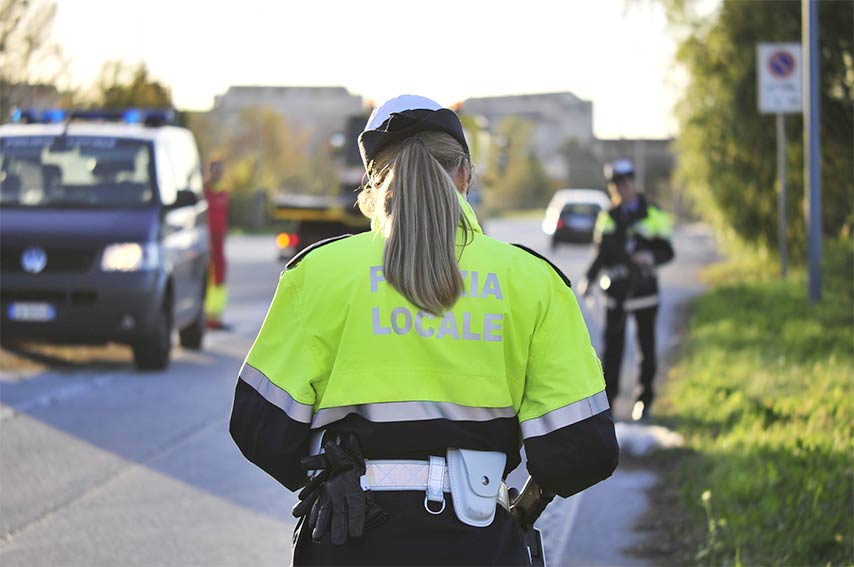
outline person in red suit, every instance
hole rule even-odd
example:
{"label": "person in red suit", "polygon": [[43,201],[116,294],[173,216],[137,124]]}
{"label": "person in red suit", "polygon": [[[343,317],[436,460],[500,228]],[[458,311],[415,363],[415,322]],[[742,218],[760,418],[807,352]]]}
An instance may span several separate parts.
{"label": "person in red suit", "polygon": [[225,240],[228,229],[229,201],[228,193],[222,188],[223,166],[221,160],[215,159],[209,162],[206,173],[204,187],[205,196],[208,203],[208,224],[209,228],[211,260],[209,281],[205,304],[206,324],[209,329],[221,329],[226,328],[221,318],[227,302]]}

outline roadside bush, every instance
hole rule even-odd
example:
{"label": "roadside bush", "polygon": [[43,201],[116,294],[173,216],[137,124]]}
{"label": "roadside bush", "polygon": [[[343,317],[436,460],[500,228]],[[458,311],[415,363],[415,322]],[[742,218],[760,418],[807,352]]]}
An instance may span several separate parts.
{"label": "roadside bush", "polygon": [[691,509],[698,522],[708,523],[707,537],[695,554],[698,564],[825,565],[854,564],[854,387],[854,246],[851,241],[825,243],[824,301],[810,306],[806,299],[806,275],[802,269],[792,270],[787,281],[780,281],[771,258],[744,254],[707,272],[713,289],[700,299],[690,324],[688,342],[664,391],[660,415],[684,434],[688,450],[676,468],[668,472],[666,482],[678,483],[684,505]]}

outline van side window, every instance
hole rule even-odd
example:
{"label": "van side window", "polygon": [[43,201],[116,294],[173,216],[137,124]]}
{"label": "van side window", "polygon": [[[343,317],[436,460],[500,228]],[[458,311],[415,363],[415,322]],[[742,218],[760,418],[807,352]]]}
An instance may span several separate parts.
{"label": "van side window", "polygon": [[203,181],[202,166],[199,154],[193,136],[188,133],[181,143],[183,150],[181,154],[184,170],[185,188],[191,190],[200,197],[203,195]]}
{"label": "van side window", "polygon": [[157,174],[159,185],[160,199],[163,205],[170,205],[175,203],[177,197],[178,185],[174,169],[173,159],[170,151],[171,147],[165,140],[163,143],[155,144],[156,150],[156,160]]}
{"label": "van side window", "polygon": [[203,194],[203,180],[200,159],[193,137],[189,134],[174,138],[170,143],[171,156],[175,174],[175,179],[179,190],[191,190],[201,198]]}

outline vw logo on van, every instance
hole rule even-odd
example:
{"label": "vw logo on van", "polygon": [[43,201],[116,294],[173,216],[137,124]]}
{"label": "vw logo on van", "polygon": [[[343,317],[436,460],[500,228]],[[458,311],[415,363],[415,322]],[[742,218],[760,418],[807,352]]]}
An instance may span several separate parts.
{"label": "vw logo on van", "polygon": [[39,247],[31,247],[23,250],[21,257],[21,267],[27,272],[35,274],[41,272],[46,267],[47,261],[47,256],[45,251]]}

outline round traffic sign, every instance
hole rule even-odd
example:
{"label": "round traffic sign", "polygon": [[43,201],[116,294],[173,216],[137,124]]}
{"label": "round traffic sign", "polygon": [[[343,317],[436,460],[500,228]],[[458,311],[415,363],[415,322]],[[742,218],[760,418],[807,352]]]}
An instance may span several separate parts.
{"label": "round traffic sign", "polygon": [[789,51],[774,51],[767,60],[768,69],[773,76],[777,78],[786,78],[790,76],[794,73],[796,66],[796,61],[794,57]]}

